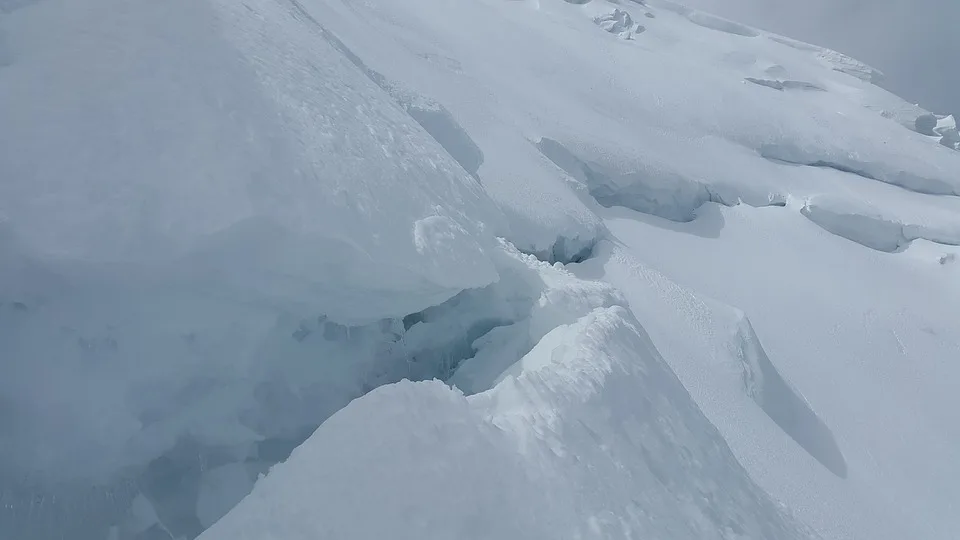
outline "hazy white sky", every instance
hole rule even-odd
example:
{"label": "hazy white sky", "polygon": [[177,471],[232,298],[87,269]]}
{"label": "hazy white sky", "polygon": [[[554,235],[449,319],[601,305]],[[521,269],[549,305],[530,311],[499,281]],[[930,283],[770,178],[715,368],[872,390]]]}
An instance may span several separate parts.
{"label": "hazy white sky", "polygon": [[960,0],[679,0],[684,4],[769,30],[839,50],[870,64],[887,74],[884,86],[907,99],[936,112],[960,113]]}

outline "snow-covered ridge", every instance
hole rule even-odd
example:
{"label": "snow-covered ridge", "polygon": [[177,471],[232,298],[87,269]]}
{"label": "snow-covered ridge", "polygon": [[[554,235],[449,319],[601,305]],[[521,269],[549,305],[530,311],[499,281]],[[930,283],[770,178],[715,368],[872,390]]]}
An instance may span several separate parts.
{"label": "snow-covered ridge", "polygon": [[[285,464],[277,466],[244,502],[202,538],[312,538],[316,535],[367,538],[548,538],[575,535],[600,538],[677,534],[720,539],[735,531],[747,537],[805,538],[768,498],[760,495],[669,370],[628,311],[617,304],[597,308],[552,329],[491,390],[468,397],[437,383],[401,384],[373,391],[330,419]],[[539,305],[553,309],[581,305],[599,292],[575,291],[585,286],[559,270],[528,260],[527,264],[556,288],[546,290]],[[397,501],[415,501],[416,509],[405,510]],[[473,361],[497,359],[481,350]],[[316,484],[330,488],[306,497]],[[301,516],[308,514],[313,525],[305,527]],[[351,461],[365,466],[343,466]]]}
{"label": "snow-covered ridge", "polygon": [[221,0],[42,0],[0,5],[0,538],[93,540],[335,538],[939,538],[960,526],[949,509],[960,502],[959,433],[952,427],[960,334],[953,326],[960,231],[960,154],[950,150],[957,125],[871,85],[878,72],[840,53],[774,35],[666,1],[467,0],[463,1]]}

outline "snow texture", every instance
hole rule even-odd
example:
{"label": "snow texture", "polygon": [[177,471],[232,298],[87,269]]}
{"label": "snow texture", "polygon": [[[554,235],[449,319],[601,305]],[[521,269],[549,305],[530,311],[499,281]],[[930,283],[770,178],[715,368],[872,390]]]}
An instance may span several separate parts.
{"label": "snow texture", "polygon": [[0,538],[35,540],[190,540],[336,538],[662,538],[884,540],[951,537],[960,526],[959,368],[960,140],[955,119],[907,102],[874,85],[883,74],[845,54],[759,30],[665,0],[405,0],[87,0],[0,0]]}
{"label": "snow texture", "polygon": [[276,467],[236,509],[201,537],[205,540],[279,537],[294,540],[321,537],[424,539],[535,538],[591,538],[671,536],[705,538],[801,538],[778,517],[779,509],[757,492],[713,429],[691,403],[684,390],[623,307],[594,310],[573,324],[556,327],[522,360],[516,371],[490,392],[468,397],[439,383],[402,383],[373,391],[330,419],[285,463]]}
{"label": "snow texture", "polygon": [[[363,321],[393,310],[397,316],[429,305],[462,289],[491,283],[497,277],[478,244],[480,220],[489,220],[492,205],[473,180],[408,116],[331,45],[320,31],[297,19],[297,12],[279,3],[170,2],[160,5],[99,0],[85,7],[57,0],[34,4],[3,17],[4,34],[16,56],[4,69],[0,95],[4,128],[0,133],[1,193],[7,225],[38,258],[131,267],[126,272],[165,270],[192,286],[221,290],[227,296],[324,310],[343,322]],[[422,237],[421,219],[443,224],[439,239]],[[425,258],[417,242],[439,240],[444,246]],[[361,297],[371,281],[383,291],[382,301]],[[57,28],[57,39],[40,40],[44,27]]]}

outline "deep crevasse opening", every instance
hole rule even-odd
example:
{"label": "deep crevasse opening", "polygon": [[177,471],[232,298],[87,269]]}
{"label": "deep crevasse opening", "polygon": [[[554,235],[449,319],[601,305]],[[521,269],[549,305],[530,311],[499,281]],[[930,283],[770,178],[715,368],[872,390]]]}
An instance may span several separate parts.
{"label": "deep crevasse opening", "polygon": [[[41,540],[68,537],[77,540],[195,538],[250,492],[257,477],[288,457],[325,419],[357,397],[377,387],[401,380],[450,380],[468,393],[484,391],[554,326],[572,322],[593,308],[615,303],[618,295],[607,285],[578,281],[503,244],[495,251],[500,281],[483,288],[466,290],[443,303],[415,313],[357,326],[340,325],[321,314],[307,318],[166,285],[124,282],[95,277],[44,284],[20,295],[6,290],[0,310],[0,347],[11,368],[0,384],[4,444],[0,458],[2,537]],[[540,272],[575,285],[562,289],[546,283]]]}

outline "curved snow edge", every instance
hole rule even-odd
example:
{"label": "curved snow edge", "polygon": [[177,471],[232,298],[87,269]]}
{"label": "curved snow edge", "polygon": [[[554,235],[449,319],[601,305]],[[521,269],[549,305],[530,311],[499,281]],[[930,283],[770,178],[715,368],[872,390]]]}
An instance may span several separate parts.
{"label": "curved snow edge", "polygon": [[744,390],[777,425],[808,453],[839,478],[846,478],[848,470],[846,460],[831,430],[815,412],[801,394],[783,377],[769,358],[748,318],[738,310],[739,319],[735,340],[736,356],[742,361]]}
{"label": "curved snow edge", "polygon": [[803,538],[808,536],[752,483],[715,428],[703,416],[628,310],[621,306],[597,308],[574,323],[553,328],[492,390],[469,397],[438,382],[392,384],[375,390],[335,414],[282,464],[275,467],[237,507],[199,538],[204,540],[270,538],[305,540],[319,537],[368,539],[531,538],[616,538],[675,535],[722,539],[731,530],[746,538]]}
{"label": "curved snow edge", "polygon": [[915,240],[920,239],[945,245],[960,245],[960,225],[934,221],[930,224],[919,224],[907,223],[883,215],[878,211],[863,204],[823,197],[817,197],[805,204],[801,209],[801,214],[818,226],[830,233],[879,251],[891,253],[900,252]]}

